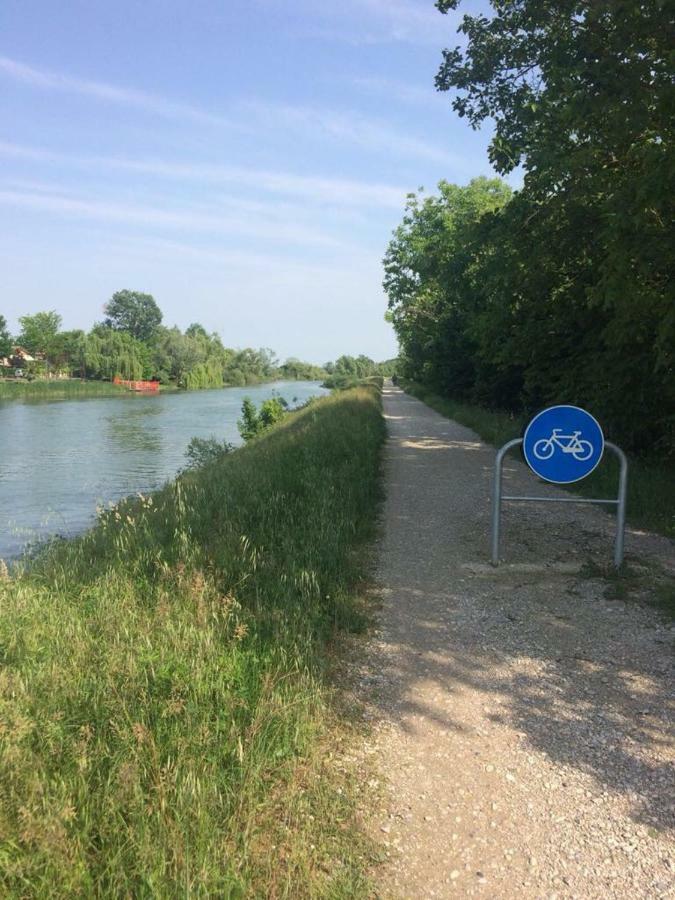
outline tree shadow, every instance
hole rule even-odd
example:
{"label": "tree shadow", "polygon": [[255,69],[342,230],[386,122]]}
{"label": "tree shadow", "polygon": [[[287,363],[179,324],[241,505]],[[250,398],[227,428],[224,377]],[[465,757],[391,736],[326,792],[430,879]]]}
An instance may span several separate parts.
{"label": "tree shadow", "polygon": [[[376,650],[379,688],[369,702],[376,718],[396,723],[405,733],[415,729],[418,716],[456,733],[467,727],[452,715],[452,695],[473,688],[496,699],[488,720],[509,726],[555,764],[585,773],[602,789],[624,797],[633,820],[663,833],[675,827],[675,770],[673,762],[675,712],[673,666],[668,644],[673,636],[655,611],[635,603],[607,599],[600,566],[611,554],[612,521],[597,510],[573,508],[569,504],[513,507],[505,513],[503,554],[511,563],[494,570],[486,566],[493,450],[477,443],[474,433],[440,417],[417,415],[416,401],[397,399],[397,418],[391,421],[386,463],[388,491],[378,569],[383,588],[382,628]],[[510,489],[531,489],[531,476],[517,460],[509,460],[504,477]],[[567,564],[588,559],[596,562],[592,579]],[[439,692],[444,694],[444,704],[423,701]],[[410,418],[403,413],[411,401]],[[557,489],[540,485],[543,492]]]}

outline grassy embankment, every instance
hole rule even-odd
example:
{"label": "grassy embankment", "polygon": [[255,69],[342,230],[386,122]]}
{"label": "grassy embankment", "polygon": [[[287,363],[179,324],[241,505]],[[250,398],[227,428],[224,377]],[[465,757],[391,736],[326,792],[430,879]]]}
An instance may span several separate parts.
{"label": "grassy embankment", "polygon": [[104,381],[72,379],[64,379],[46,380],[36,379],[32,381],[20,380],[0,379],[0,400],[25,399],[50,399],[67,399],[71,398],[120,395],[129,393],[126,388]]}
{"label": "grassy embankment", "polygon": [[78,540],[55,546],[21,573],[0,578],[0,887],[2,897],[359,896],[368,889],[363,874],[370,850],[354,825],[355,790],[335,760],[335,745],[344,733],[331,710],[326,676],[332,644],[341,630],[361,630],[368,617],[359,589],[365,543],[372,537],[379,494],[379,462],[384,429],[375,388],[361,388],[314,402],[244,448],[175,481],[151,497],[129,499],[102,513],[97,527]]}
{"label": "grassy embankment", "polygon": [[[630,524],[675,538],[675,465],[637,458],[629,458],[629,470],[627,518]],[[405,380],[399,380],[401,387],[440,413],[469,427],[494,446],[500,446],[510,439],[521,436],[527,420],[504,412],[488,410],[478,406],[462,403],[437,395],[420,384]],[[617,493],[619,467],[614,455],[608,452],[596,470],[588,478],[565,488],[587,497],[615,497]]]}

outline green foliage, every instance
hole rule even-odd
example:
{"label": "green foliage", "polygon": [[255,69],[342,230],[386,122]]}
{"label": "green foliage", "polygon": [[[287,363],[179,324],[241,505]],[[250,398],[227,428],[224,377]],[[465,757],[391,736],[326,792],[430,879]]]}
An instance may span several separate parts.
{"label": "green foliage", "polygon": [[[591,407],[616,439],[635,449],[672,453],[675,446],[675,305],[672,292],[674,195],[671,32],[672,21],[661,2],[562,5],[552,0],[515,0],[509,4],[494,1],[492,16],[466,15],[460,30],[467,36],[466,47],[445,51],[436,82],[439,90],[454,91],[453,108],[476,128],[486,121],[495,123],[490,155],[499,173],[523,165],[525,186],[499,213],[483,215],[480,223],[460,230],[451,244],[440,226],[424,233],[425,218],[414,208],[401,249],[390,247],[390,261],[397,266],[393,296],[394,320],[405,342],[409,373],[461,398],[526,410],[562,399]],[[448,261],[460,261],[457,285],[439,284],[435,274]],[[428,349],[435,353],[444,339],[451,365],[445,372],[440,355],[421,363]],[[407,276],[407,294],[417,296],[404,315],[399,310]],[[427,245],[429,265],[416,257],[415,241]],[[441,12],[461,6],[460,0],[438,0]],[[468,250],[472,259],[465,265],[460,259]],[[406,252],[411,252],[412,266],[406,269]]]}
{"label": "green foliage", "polygon": [[363,628],[364,614],[357,586],[363,575],[362,544],[374,534],[383,428],[376,391],[360,390],[318,401],[255,442],[181,478],[150,497],[132,498],[102,513],[96,529],[74,542],[61,542],[13,578],[0,573],[0,647],[4,648],[0,678],[0,792],[2,812],[0,891],[3,897],[365,897],[369,848],[355,826],[353,798],[336,766],[326,764],[340,737],[331,723],[325,674],[338,632]]}
{"label": "green foliage", "polygon": [[19,317],[19,322],[21,326],[21,332],[17,339],[18,344],[24,347],[32,353],[49,355],[53,348],[61,323],[61,316],[55,311],[48,311]]}
{"label": "green foliage", "polygon": [[326,374],[326,369],[323,367],[304,362],[295,358],[291,357],[278,367],[278,373],[280,378],[285,379],[304,380],[315,381],[322,380]]}
{"label": "green foliage", "polygon": [[82,356],[86,373],[93,378],[109,380],[116,376],[129,380],[139,380],[150,375],[150,352],[147,346],[126,332],[114,330],[103,325],[98,325],[83,339]]}
{"label": "green foliage", "polygon": [[288,408],[288,403],[283,398],[273,397],[262,402],[259,412],[250,398],[245,398],[242,405],[242,417],[237,423],[238,430],[244,441],[248,442],[265,431],[284,417]]}
{"label": "green foliage", "polygon": [[235,449],[233,445],[227,442],[218,440],[214,437],[204,439],[197,437],[193,437],[190,441],[186,450],[187,465],[186,469],[196,469],[219,461],[223,455],[231,452]]}
{"label": "green foliage", "polygon": [[367,379],[378,377],[391,377],[396,371],[398,360],[394,359],[378,363],[363,355],[356,357],[344,355],[333,363],[329,362],[325,364],[325,370],[328,374],[324,381],[324,387],[343,390],[357,385]]}
{"label": "green foliage", "polygon": [[115,293],[105,307],[106,317],[104,324],[113,330],[125,332],[138,341],[147,342],[153,338],[162,320],[162,313],[153,297],[148,294],[127,290],[122,290]]}
{"label": "green foliage", "polygon": [[[162,313],[151,295],[125,290],[115,293],[106,307],[107,317],[104,323],[95,325],[88,335],[79,330],[59,332],[61,318],[55,311],[21,318],[25,348],[45,355],[45,360],[32,364],[33,369],[48,370],[86,378],[108,380],[117,375],[128,380],[151,379],[185,389],[201,389],[251,385],[278,379],[320,380],[326,376],[326,369],[291,357],[281,364],[270,348],[226,348],[218,334],[208,332],[200,323],[193,323],[183,332],[176,326],[168,328],[161,325]],[[353,372],[360,375],[383,374],[392,361],[380,365],[362,356],[357,358],[345,357],[327,366],[343,375]],[[0,316],[0,346],[12,347],[9,337]]]}
{"label": "green foliage", "polygon": [[7,323],[4,316],[0,315],[0,357],[6,357],[11,353],[13,344],[11,336],[7,327]]}

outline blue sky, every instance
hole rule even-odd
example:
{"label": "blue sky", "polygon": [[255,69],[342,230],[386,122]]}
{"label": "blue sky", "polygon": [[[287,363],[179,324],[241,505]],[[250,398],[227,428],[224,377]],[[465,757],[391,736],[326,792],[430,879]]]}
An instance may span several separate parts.
{"label": "blue sky", "polygon": [[348,352],[383,359],[397,352],[393,331],[384,321],[381,260],[391,233],[401,219],[406,193],[421,186],[430,189],[442,178],[464,184],[473,176],[491,173],[486,151],[489,132],[474,132],[450,110],[450,97],[436,94],[432,84],[443,47],[456,45],[458,14],[440,16],[430,0],[195,0],[191,3],[168,0],[62,0],[4,0],[0,6],[0,311],[16,330],[18,315],[57,308],[67,328],[90,328],[114,290],[128,288],[152,293],[162,308],[166,325],[197,322],[220,333],[228,346],[271,346],[282,357],[295,355],[318,363]]}

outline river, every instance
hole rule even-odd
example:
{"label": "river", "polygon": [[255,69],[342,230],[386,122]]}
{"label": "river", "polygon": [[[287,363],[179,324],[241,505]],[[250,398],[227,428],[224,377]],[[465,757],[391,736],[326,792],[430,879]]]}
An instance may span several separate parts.
{"label": "river", "polygon": [[191,437],[215,436],[235,444],[241,443],[236,424],[244,397],[249,397],[256,403],[277,394],[293,405],[329,393],[316,382],[287,381],[241,388],[160,394],[156,396],[128,394],[118,397],[55,401],[0,401],[0,560],[16,557],[29,545],[54,535],[72,536],[83,531],[94,522],[96,506],[138,491],[145,492],[158,488],[185,464],[185,450]]}

